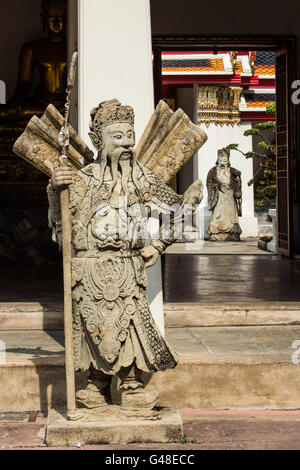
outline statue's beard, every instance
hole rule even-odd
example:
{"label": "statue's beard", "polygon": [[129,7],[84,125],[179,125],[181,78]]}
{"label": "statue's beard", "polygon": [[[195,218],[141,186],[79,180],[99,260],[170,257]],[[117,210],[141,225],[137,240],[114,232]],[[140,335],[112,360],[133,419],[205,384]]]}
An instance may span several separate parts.
{"label": "statue's beard", "polygon": [[[108,167],[111,174],[110,192],[112,193],[110,200],[111,205],[117,208],[121,202],[120,197],[128,195],[128,183],[130,176],[134,184],[139,191],[138,171],[139,167],[137,162],[135,150],[131,147],[127,148],[119,147],[112,152],[112,154],[108,155],[108,151],[105,147],[99,156],[100,158],[100,180],[102,185],[105,171]],[[124,153],[129,153],[130,155],[123,159],[121,158]],[[120,172],[121,178],[118,176]]]}
{"label": "statue's beard", "polygon": [[[99,178],[100,186],[102,186],[107,168],[110,171],[112,180],[110,186],[110,191],[113,193],[110,199],[111,206],[118,207],[117,201],[122,195],[125,196],[128,194],[128,183],[130,176],[138,194],[142,197],[144,192],[143,187],[143,181],[140,177],[142,173],[148,182],[148,178],[143,168],[139,163],[136,156],[136,152],[133,147],[125,148],[121,147],[114,150],[111,155],[108,155],[108,151],[105,147],[98,156],[100,165]],[[127,158],[122,161],[121,157],[124,153],[128,153],[132,154]],[[120,171],[121,179],[118,178],[118,171]]]}
{"label": "statue's beard", "polygon": [[224,184],[229,184],[230,180],[230,167],[226,165],[222,166],[220,164],[217,168],[217,178],[219,181],[220,182]]}
{"label": "statue's beard", "polygon": [[[132,176],[133,163],[135,155],[135,151],[132,147],[128,148],[123,148],[121,147],[114,150],[110,158],[111,162],[110,169],[111,169],[112,181],[110,190],[112,191],[116,188],[118,193],[121,195],[122,192],[126,197],[128,194],[128,181],[130,176]],[[118,178],[118,170],[121,174],[121,188],[117,188]],[[129,158],[124,159],[122,160],[121,158],[124,153],[130,153]]]}

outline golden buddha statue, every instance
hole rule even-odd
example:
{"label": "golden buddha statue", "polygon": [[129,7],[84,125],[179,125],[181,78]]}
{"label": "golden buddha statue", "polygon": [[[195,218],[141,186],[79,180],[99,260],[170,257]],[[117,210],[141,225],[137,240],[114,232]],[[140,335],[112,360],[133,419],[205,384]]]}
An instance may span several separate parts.
{"label": "golden buddha statue", "polygon": [[[43,0],[42,7],[41,18],[44,30],[47,30],[47,37],[25,43],[21,49],[19,67],[18,82],[14,97],[5,105],[0,105],[0,121],[13,119],[19,122],[28,121],[34,114],[38,115],[42,115],[49,103],[53,103],[59,110],[63,110],[65,98],[67,71],[67,46],[66,37],[67,11],[67,4],[66,0]],[[36,69],[39,73],[39,82],[35,90],[33,90],[33,79]]]}

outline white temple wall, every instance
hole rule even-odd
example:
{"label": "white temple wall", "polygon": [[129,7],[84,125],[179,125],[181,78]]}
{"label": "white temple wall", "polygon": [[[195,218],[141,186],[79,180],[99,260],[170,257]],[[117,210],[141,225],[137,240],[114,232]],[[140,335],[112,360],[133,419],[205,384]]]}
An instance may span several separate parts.
{"label": "white temple wall", "polygon": [[[79,30],[79,82],[78,86],[79,132],[80,136],[91,146],[91,142],[88,135],[89,130],[90,110],[102,101],[117,98],[124,104],[132,105],[135,110],[136,118],[135,128],[138,141],[154,110],[152,59],[152,47],[150,13],[149,0],[109,0],[78,0]],[[147,271],[149,282],[148,296],[152,314],[160,330],[164,332],[163,302],[162,291],[161,264],[159,262]]]}
{"label": "white temple wall", "polygon": [[[176,89],[177,99],[177,108],[181,108],[188,115],[190,119],[194,122],[195,109],[195,105],[196,101],[194,98],[194,92],[193,87],[179,87]],[[197,153],[180,171],[180,173],[177,178],[177,186],[178,193],[183,194],[187,189],[194,181],[194,161],[197,157]]]}
{"label": "white temple wall", "polygon": [[[204,197],[199,209],[200,210],[201,232],[201,238],[207,238],[206,231],[210,221],[211,213],[207,208],[207,195],[206,180],[208,172],[216,163],[218,150],[232,143],[238,143],[240,148],[245,152],[252,151],[252,138],[243,135],[245,131],[252,128],[251,122],[243,121],[239,126],[235,125],[234,127],[225,125],[222,127],[219,125],[211,124],[207,127],[202,125],[208,136],[207,142],[198,152],[198,167],[197,172],[194,176],[194,180],[198,178],[202,180],[204,184]],[[242,231],[241,238],[250,237],[256,237],[258,233],[257,220],[254,214],[254,197],[253,186],[248,186],[248,181],[253,178],[253,164],[252,159],[246,159],[243,155],[236,151],[231,151],[230,158],[231,166],[241,171],[242,189],[242,217],[238,218]]]}

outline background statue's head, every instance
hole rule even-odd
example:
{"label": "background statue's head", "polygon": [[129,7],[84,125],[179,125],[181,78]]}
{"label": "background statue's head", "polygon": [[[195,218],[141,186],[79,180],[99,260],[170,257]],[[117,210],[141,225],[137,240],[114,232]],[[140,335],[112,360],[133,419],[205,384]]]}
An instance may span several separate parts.
{"label": "background statue's head", "polygon": [[225,168],[230,167],[230,151],[226,149],[222,149],[218,150],[218,155],[216,165],[217,166],[220,168]]}
{"label": "background statue's head", "polygon": [[42,6],[41,19],[44,29],[47,29],[48,33],[55,34],[60,34],[64,31],[66,27],[67,17],[67,0],[42,0]]}

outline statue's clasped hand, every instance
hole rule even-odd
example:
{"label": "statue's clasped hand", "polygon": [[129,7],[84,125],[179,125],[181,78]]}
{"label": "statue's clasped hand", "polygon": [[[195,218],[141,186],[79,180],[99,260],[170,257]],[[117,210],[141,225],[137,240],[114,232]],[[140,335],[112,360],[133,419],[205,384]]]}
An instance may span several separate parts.
{"label": "statue's clasped hand", "polygon": [[54,169],[50,181],[53,188],[57,190],[62,189],[67,186],[68,186],[73,183],[74,172],[70,166],[61,166]]}
{"label": "statue's clasped hand", "polygon": [[155,265],[160,255],[159,251],[154,247],[150,245],[141,250],[141,254],[145,262],[145,267],[147,268],[152,266]]}

